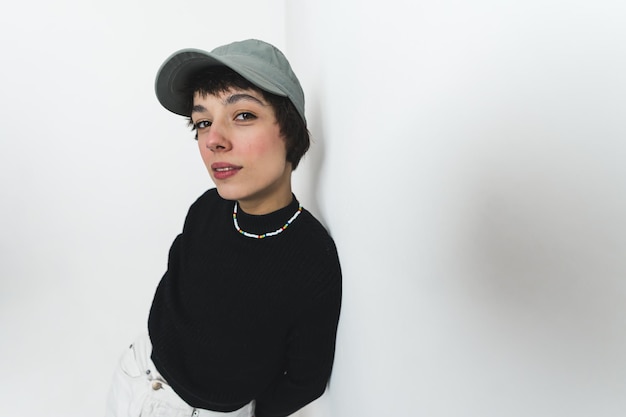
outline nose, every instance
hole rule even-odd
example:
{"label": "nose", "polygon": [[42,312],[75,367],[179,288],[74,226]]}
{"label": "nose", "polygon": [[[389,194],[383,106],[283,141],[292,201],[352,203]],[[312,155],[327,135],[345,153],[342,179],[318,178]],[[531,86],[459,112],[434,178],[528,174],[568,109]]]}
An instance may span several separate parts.
{"label": "nose", "polygon": [[213,122],[207,132],[203,134],[205,141],[205,145],[210,151],[215,152],[221,152],[229,150],[231,146],[230,142],[227,138],[226,129],[218,123]]}

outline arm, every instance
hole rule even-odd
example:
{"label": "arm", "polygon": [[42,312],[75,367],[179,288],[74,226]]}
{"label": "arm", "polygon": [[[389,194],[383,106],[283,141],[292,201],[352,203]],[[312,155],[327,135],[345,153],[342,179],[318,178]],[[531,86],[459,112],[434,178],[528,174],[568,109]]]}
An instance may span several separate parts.
{"label": "arm", "polygon": [[285,373],[278,377],[273,385],[256,399],[256,417],[284,417],[293,413],[319,397],[324,393],[332,368],[335,349],[335,342],[341,302],[341,277],[335,280],[335,284],[316,299],[312,305],[299,317],[291,331],[288,344]]}

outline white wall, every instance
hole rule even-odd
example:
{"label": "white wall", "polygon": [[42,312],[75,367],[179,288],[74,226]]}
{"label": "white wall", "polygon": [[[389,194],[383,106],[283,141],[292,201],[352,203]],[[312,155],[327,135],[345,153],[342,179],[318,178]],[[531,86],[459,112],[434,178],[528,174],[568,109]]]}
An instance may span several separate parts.
{"label": "white wall", "polygon": [[345,275],[345,293],[336,364],[328,407],[334,416],[623,416],[626,412],[626,221],[626,141],[626,51],[626,7],[619,1],[405,1],[368,2],[323,0],[312,4],[290,3],[287,16],[290,51],[298,66],[314,66],[316,82],[307,86],[324,152],[314,162],[324,170],[308,175],[322,215],[337,241]]}
{"label": "white wall", "polygon": [[329,227],[338,244],[344,271],[344,301],[335,369],[329,394],[302,414],[308,417],[395,416],[622,416],[626,410],[626,287],[625,156],[626,72],[626,10],[621,1],[390,1],[374,3],[353,0],[209,2],[118,1],[37,1],[14,5],[0,13],[1,66],[0,185],[2,192],[0,254],[0,415],[97,416],[119,351],[144,326],[152,294],[165,266],[167,250],[191,201],[210,185],[184,122],[161,109],[153,95],[154,72],[169,53],[183,47],[207,48],[245,37],[261,37],[285,49],[305,87],[315,146],[296,173],[296,193]]}

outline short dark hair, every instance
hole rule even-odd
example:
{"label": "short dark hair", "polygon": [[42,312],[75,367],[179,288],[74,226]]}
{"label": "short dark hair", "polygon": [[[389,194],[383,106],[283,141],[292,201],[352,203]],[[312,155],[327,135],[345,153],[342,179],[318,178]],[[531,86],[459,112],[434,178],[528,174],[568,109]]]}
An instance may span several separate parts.
{"label": "short dark hair", "polygon": [[[245,90],[252,90],[260,93],[263,97],[273,108],[277,122],[279,126],[281,135],[285,141],[286,147],[286,160],[292,164],[293,171],[297,167],[302,157],[310,147],[310,135],[305,120],[301,117],[293,103],[286,97],[279,96],[265,91],[251,83],[242,76],[225,66],[215,66],[203,70],[190,77],[185,88],[185,94],[188,98],[188,114],[190,114],[193,106],[193,98],[196,93],[211,95],[216,95],[234,88]],[[190,117],[189,124],[194,126]]]}

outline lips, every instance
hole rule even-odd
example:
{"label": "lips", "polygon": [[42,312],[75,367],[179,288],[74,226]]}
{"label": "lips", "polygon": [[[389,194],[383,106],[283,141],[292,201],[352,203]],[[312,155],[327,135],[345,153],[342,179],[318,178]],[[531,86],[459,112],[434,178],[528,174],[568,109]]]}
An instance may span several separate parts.
{"label": "lips", "polygon": [[231,177],[237,174],[242,167],[240,166],[234,165],[227,163],[217,162],[219,163],[214,163],[210,166],[212,171],[214,179],[226,179]]}

